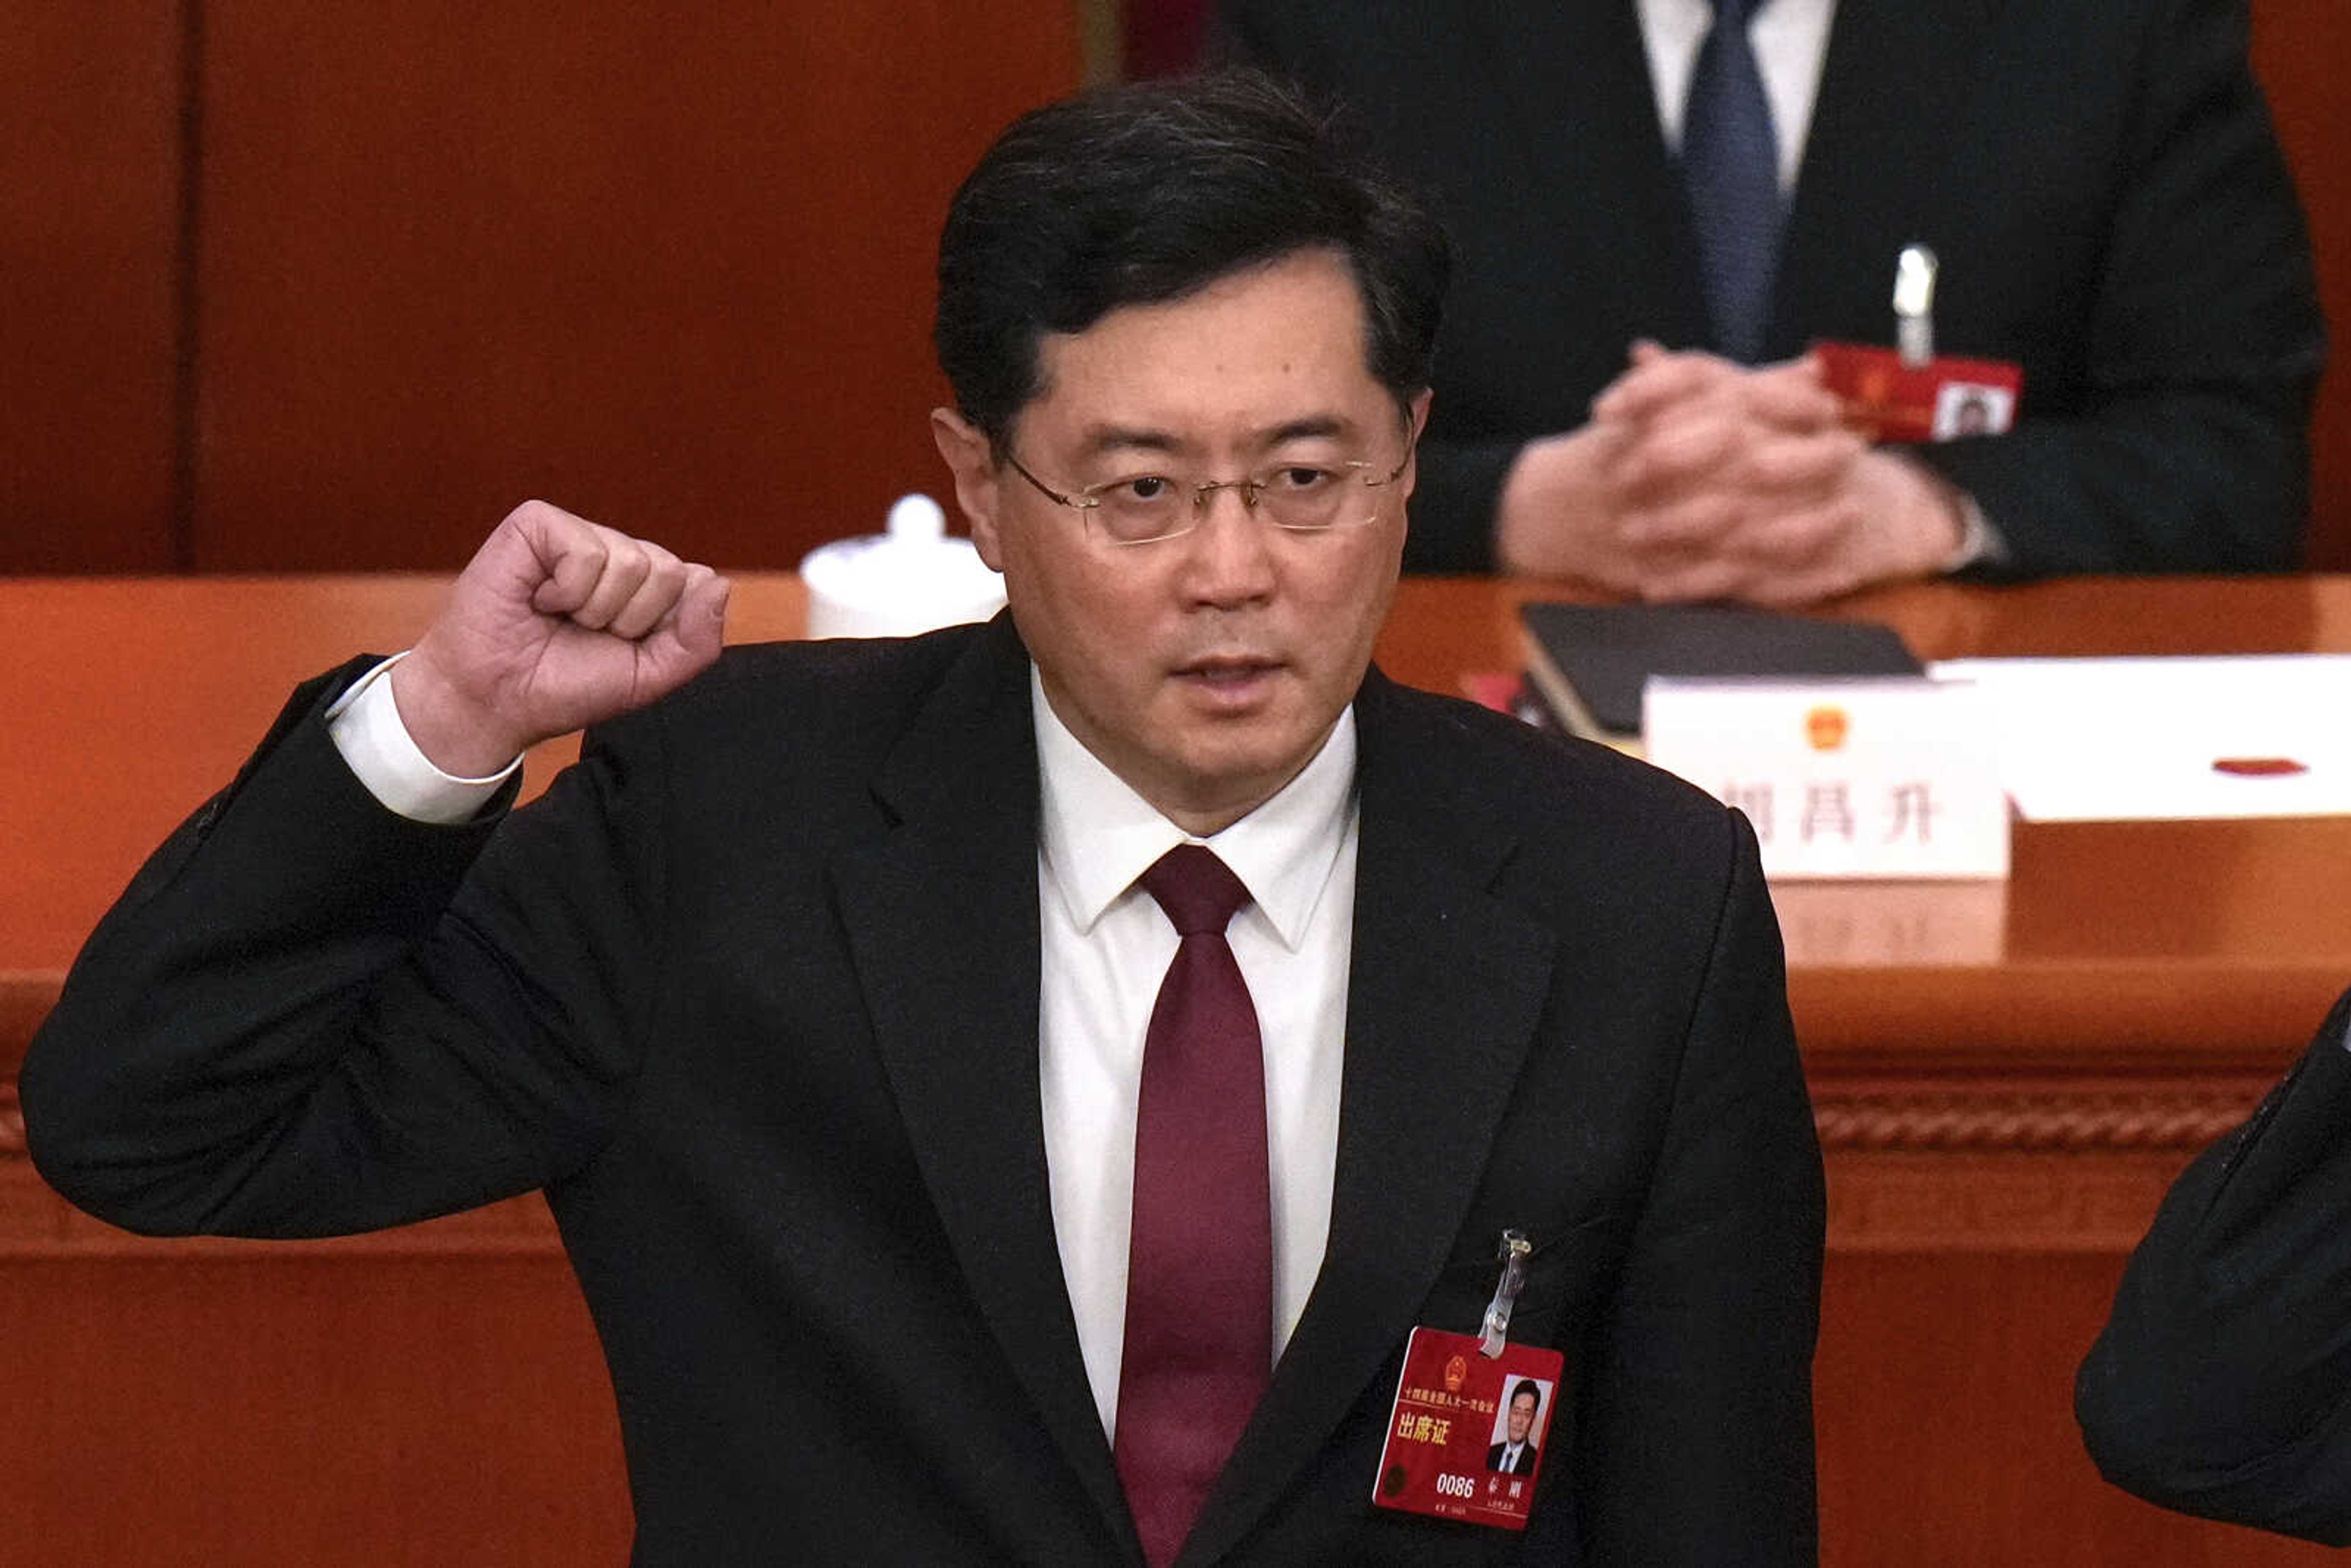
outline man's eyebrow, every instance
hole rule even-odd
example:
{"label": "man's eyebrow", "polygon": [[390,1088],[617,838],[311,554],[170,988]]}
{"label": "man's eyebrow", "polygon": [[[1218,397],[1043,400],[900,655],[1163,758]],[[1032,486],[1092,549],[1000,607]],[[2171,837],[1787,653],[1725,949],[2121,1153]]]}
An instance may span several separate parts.
{"label": "man's eyebrow", "polygon": [[1084,457],[1091,458],[1124,451],[1136,451],[1171,455],[1181,451],[1185,444],[1171,433],[1146,427],[1131,427],[1113,425],[1092,425],[1083,432],[1081,452]]}
{"label": "man's eyebrow", "polygon": [[[1195,444],[1170,431],[1153,427],[1094,424],[1081,432],[1081,457],[1091,459],[1124,452],[1137,452],[1166,455],[1183,455]],[[1354,423],[1339,414],[1327,413],[1300,416],[1271,427],[1255,438],[1253,445],[1266,451],[1296,441],[1335,437],[1353,433]]]}
{"label": "man's eyebrow", "polygon": [[1335,414],[1325,413],[1307,416],[1287,422],[1275,427],[1265,434],[1261,443],[1266,447],[1277,446],[1292,441],[1331,437],[1349,434],[1353,428],[1352,423]]}

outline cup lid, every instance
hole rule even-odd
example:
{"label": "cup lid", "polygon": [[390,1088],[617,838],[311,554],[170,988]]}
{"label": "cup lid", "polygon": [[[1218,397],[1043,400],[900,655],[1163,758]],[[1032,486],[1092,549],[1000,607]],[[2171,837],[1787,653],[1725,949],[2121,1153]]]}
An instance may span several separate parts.
{"label": "cup lid", "polygon": [[987,617],[1004,602],[1002,579],[981,560],[969,538],[945,537],[945,512],[936,501],[920,493],[903,497],[890,510],[886,533],[831,541],[809,553],[799,569],[811,600],[812,616],[820,601],[868,614],[886,616],[891,623],[908,632]]}

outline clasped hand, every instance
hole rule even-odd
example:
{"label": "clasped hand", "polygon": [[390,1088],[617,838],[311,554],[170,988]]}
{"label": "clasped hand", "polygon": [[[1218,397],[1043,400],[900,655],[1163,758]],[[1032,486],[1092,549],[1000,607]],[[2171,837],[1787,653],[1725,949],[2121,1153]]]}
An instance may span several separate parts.
{"label": "clasped hand", "polygon": [[401,720],[423,755],[444,772],[466,778],[492,774],[530,746],[641,707],[681,685],[717,658],[730,583],[707,566],[684,562],[662,547],[592,523],[543,502],[530,501],[506,517],[459,576],[438,619],[391,675]]}
{"label": "clasped hand", "polygon": [[1506,482],[1498,521],[1497,553],[1510,570],[1583,579],[1628,596],[1651,601],[1737,600],[1783,605],[1816,601],[1880,580],[1932,574],[1958,550],[1962,530],[1957,491],[1914,460],[1874,448],[1844,423],[1841,405],[1811,358],[1751,370],[1702,352],[1674,352],[1646,341],[1634,346],[1630,368],[1597,398],[1583,429],[1529,443]]}

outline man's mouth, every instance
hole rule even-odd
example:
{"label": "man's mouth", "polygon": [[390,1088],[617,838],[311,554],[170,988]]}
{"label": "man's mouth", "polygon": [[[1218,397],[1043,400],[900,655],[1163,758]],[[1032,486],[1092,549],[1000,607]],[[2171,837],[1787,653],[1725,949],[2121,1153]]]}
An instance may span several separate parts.
{"label": "man's mouth", "polygon": [[1178,665],[1178,673],[1184,675],[1213,680],[1247,678],[1277,668],[1280,662],[1271,658],[1247,654],[1209,655]]}
{"label": "man's mouth", "polygon": [[1270,679],[1283,666],[1278,659],[1252,654],[1217,654],[1195,659],[1176,666],[1173,674],[1189,687],[1218,703],[1245,704],[1261,694]]}

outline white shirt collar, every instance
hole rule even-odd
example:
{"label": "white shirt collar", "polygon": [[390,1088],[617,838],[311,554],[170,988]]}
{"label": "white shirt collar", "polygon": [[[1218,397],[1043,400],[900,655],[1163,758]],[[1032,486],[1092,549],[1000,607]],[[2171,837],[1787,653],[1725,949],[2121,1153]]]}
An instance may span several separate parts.
{"label": "white shirt collar", "polygon": [[1054,713],[1032,665],[1030,688],[1041,785],[1040,846],[1047,872],[1079,931],[1087,931],[1165,851],[1186,841],[1206,842],[1239,878],[1285,947],[1296,950],[1323,892],[1353,813],[1357,748],[1353,708],[1344,709],[1320,751],[1292,780],[1252,812],[1205,841],[1194,839],[1161,814],[1084,747]]}

